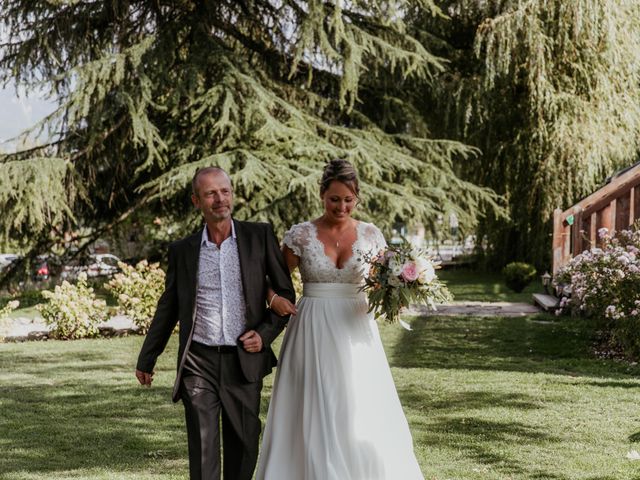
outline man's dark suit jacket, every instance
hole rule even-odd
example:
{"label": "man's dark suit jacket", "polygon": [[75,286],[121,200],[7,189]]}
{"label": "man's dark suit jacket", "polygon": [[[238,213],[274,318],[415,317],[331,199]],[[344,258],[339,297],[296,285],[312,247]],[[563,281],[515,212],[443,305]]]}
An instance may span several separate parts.
{"label": "man's dark suit jacket", "polygon": [[[248,353],[238,344],[238,354],[243,374],[249,382],[258,381],[271,372],[277,361],[270,345],[283,329],[289,317],[281,317],[266,308],[266,296],[269,285],[280,295],[294,302],[295,295],[287,267],[270,224],[233,220],[236,235],[246,309],[246,329],[258,331],[265,345],[260,353]],[[194,331],[196,290],[202,230],[169,246],[168,261],[165,289],[158,303],[156,311],[138,358],[137,369],[143,372],[151,373],[158,357],[164,350],[176,323],[180,321],[178,363],[177,374],[172,396],[174,402],[178,401],[182,370]]]}

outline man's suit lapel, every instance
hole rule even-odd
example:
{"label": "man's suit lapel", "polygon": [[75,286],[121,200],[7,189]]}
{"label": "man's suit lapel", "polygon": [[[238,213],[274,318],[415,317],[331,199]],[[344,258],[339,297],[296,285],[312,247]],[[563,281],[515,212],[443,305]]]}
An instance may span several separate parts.
{"label": "man's suit lapel", "polygon": [[185,263],[189,289],[190,289],[190,297],[194,299],[194,303],[197,290],[197,282],[199,258],[200,250],[201,246],[202,230],[199,230],[187,240],[190,246],[185,253]]}

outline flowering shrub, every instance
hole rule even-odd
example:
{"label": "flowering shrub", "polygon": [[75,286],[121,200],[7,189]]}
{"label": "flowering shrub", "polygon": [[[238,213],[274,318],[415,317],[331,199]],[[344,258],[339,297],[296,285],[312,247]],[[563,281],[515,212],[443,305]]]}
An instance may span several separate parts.
{"label": "flowering shrub", "polygon": [[398,323],[400,310],[413,302],[423,303],[435,310],[435,303],[449,301],[452,297],[446,286],[440,282],[436,275],[435,271],[440,265],[426,254],[412,248],[407,244],[397,246],[389,246],[385,252],[374,256],[364,255],[365,261],[370,265],[369,272],[365,279],[365,283],[362,290],[367,293],[370,308],[376,315],[383,316],[390,323]]}
{"label": "flowering shrub", "polygon": [[629,355],[640,357],[640,231],[636,228],[621,231],[613,238],[606,229],[600,229],[598,234],[603,243],[602,247],[583,252],[572,259],[570,263],[561,269],[554,280],[555,284],[571,284],[571,298],[561,300],[561,307],[589,316],[604,320],[611,333],[613,340]]}
{"label": "flowering shrub", "polygon": [[12,300],[7,303],[4,307],[0,308],[0,321],[4,320],[13,310],[17,309],[20,304],[21,303],[17,300]]}
{"label": "flowering shrub", "polygon": [[[5,323],[8,323],[8,315],[20,305],[20,302],[17,300],[10,300],[4,307],[0,308],[0,326],[4,327]],[[0,340],[5,337],[0,336]]]}
{"label": "flowering shrub", "polygon": [[517,293],[522,292],[531,282],[535,278],[536,270],[532,265],[522,262],[512,262],[505,266],[502,272],[504,276],[507,287]]}
{"label": "flowering shrub", "polygon": [[117,300],[119,312],[131,318],[134,323],[139,327],[141,333],[147,333],[158,301],[164,289],[165,275],[164,271],[160,268],[158,263],[149,264],[145,259],[134,267],[123,263],[117,264],[122,271],[116,274],[105,286]]}
{"label": "flowering shrub", "polygon": [[87,286],[87,277],[85,273],[81,273],[76,284],[71,284],[65,280],[61,285],[55,287],[54,291],[42,291],[45,302],[36,306],[47,324],[53,327],[49,334],[53,337],[63,339],[74,339],[97,336],[99,332],[98,324],[106,320],[107,314],[105,301],[96,299],[93,288]]}

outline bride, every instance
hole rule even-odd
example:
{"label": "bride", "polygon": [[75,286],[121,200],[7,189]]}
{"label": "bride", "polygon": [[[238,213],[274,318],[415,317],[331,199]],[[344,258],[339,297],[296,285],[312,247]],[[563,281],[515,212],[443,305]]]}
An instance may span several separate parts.
{"label": "bride", "polygon": [[[356,172],[350,163],[344,160],[332,160],[324,169],[320,190],[325,212],[320,218],[295,225],[285,234],[283,252],[290,270],[299,267],[304,286],[303,296],[297,305],[297,314],[291,318],[284,337],[263,439],[256,480],[404,480],[423,479],[414,453],[409,427],[401,407],[374,318],[367,311],[366,296],[359,291],[365,267],[362,253],[367,252],[377,253],[387,246],[381,232],[374,225],[354,220],[351,214],[357,202],[359,190]],[[270,305],[277,313],[296,313],[296,306],[270,292]]]}

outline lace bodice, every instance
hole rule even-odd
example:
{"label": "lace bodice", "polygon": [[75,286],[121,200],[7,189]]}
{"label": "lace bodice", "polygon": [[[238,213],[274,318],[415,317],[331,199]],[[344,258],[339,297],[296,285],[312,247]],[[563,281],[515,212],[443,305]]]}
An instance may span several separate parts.
{"label": "lace bodice", "polygon": [[303,283],[361,283],[363,278],[365,262],[362,253],[376,253],[387,246],[385,240],[379,229],[372,224],[359,221],[356,228],[357,236],[352,248],[352,255],[345,263],[342,268],[337,268],[333,261],[325,254],[324,245],[318,238],[317,227],[311,221],[293,225],[285,234],[283,241],[300,259],[299,268]]}

